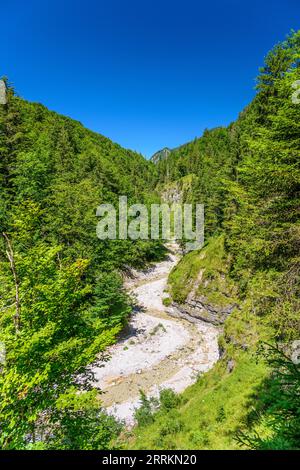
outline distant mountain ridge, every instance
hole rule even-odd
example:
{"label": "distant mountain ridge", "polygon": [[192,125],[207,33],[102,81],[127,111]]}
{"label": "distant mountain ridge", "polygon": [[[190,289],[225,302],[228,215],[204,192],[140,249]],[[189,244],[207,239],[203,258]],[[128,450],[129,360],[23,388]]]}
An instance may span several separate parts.
{"label": "distant mountain ridge", "polygon": [[171,154],[172,151],[173,150],[167,147],[164,147],[164,148],[156,152],[150,159],[153,163],[157,163],[165,159]]}
{"label": "distant mountain ridge", "polygon": [[188,145],[194,142],[199,140],[208,132],[213,131],[216,129],[220,129],[224,128],[223,126],[219,126],[211,129],[205,129],[202,133],[201,135],[197,136],[190,140],[178,146],[171,149],[168,147],[164,147],[163,149],[159,150],[151,156],[150,161],[151,161],[156,164],[157,163],[162,161],[169,157],[170,154],[182,148],[184,148]]}

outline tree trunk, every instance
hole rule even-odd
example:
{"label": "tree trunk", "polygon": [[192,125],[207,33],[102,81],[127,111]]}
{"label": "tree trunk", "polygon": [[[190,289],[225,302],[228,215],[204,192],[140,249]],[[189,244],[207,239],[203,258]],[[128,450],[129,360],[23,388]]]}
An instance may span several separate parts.
{"label": "tree trunk", "polygon": [[19,286],[19,282],[16,270],[14,255],[13,249],[10,241],[6,233],[3,233],[3,236],[6,242],[7,246],[6,254],[10,263],[10,267],[13,275],[15,286],[15,298],[16,312],[14,316],[14,323],[16,331],[17,333],[20,329],[21,323],[21,307],[20,303]]}

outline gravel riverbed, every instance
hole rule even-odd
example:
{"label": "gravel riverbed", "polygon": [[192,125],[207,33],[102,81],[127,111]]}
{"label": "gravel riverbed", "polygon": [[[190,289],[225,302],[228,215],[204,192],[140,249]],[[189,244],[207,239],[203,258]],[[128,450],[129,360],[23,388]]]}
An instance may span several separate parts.
{"label": "gravel riverbed", "polygon": [[169,273],[179,260],[176,244],[172,244],[167,259],[157,264],[150,269],[142,272],[132,271],[132,278],[126,281],[125,286],[136,299],[138,308],[134,311],[129,322],[127,334],[108,350],[109,360],[102,365],[94,368],[96,382],[103,392],[101,396],[103,405],[109,413],[122,420],[129,426],[134,425],[134,411],[139,405],[139,390],[141,389],[149,396],[158,396],[161,388],[171,388],[177,392],[181,392],[187,387],[196,381],[198,375],[209,370],[218,359],[218,329],[214,326],[204,322],[191,323],[183,319],[176,319],[168,315],[167,310],[162,301],[166,295],[167,279]]}

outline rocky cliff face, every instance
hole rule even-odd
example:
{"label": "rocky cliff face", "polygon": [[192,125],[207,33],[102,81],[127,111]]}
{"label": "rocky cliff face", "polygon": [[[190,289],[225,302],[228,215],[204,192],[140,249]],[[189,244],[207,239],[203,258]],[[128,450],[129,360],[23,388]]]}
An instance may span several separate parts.
{"label": "rocky cliff face", "polygon": [[158,163],[158,162],[167,158],[170,154],[172,150],[166,147],[158,151],[152,156],[150,160],[154,162],[154,163]]}
{"label": "rocky cliff face", "polygon": [[[217,325],[222,325],[234,309],[234,308],[238,308],[238,304],[230,304],[226,306],[219,306],[210,304],[204,296],[193,299],[189,298],[182,304],[172,303],[172,309],[177,312],[177,316],[184,318],[193,322],[193,320],[200,320]],[[172,315],[173,312],[168,312]]]}
{"label": "rocky cliff face", "polygon": [[7,99],[6,92],[7,94],[6,85],[4,81],[4,80],[0,80],[0,104],[4,105],[7,103]]}
{"label": "rocky cliff face", "polygon": [[176,185],[173,187],[169,187],[163,190],[161,194],[161,198],[162,202],[170,204],[177,203],[181,203],[182,201],[182,192]]}

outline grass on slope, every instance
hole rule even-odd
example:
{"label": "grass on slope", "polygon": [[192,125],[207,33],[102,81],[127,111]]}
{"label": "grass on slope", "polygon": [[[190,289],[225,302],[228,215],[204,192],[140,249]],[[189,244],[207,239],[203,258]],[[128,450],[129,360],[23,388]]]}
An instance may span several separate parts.
{"label": "grass on slope", "polygon": [[240,353],[239,359],[236,366],[230,374],[227,370],[225,361],[220,361],[211,371],[204,375],[192,386],[187,389],[180,397],[180,404],[168,411],[159,411],[155,416],[153,424],[143,427],[137,427],[127,442],[127,448],[142,449],[235,449],[240,447],[235,439],[236,431],[250,426],[254,418],[251,414],[251,405],[255,400],[260,387],[268,372],[265,364],[257,361],[247,353]]}
{"label": "grass on slope", "polygon": [[[253,406],[258,399],[269,371],[264,361],[256,359],[255,346],[259,340],[268,338],[269,331],[265,331],[260,319],[253,315],[250,306],[241,304],[241,309],[235,309],[225,323],[223,334],[218,341],[224,356],[210,371],[199,378],[197,382],[182,393],[179,400],[168,411],[164,408],[154,414],[154,423],[137,426],[127,438],[126,447],[137,449],[238,449],[239,445],[236,439],[237,430],[248,430],[257,424],[258,417],[253,411]],[[169,275],[169,289],[174,301],[183,302],[192,290],[193,296],[205,296],[208,301],[220,305],[231,302],[236,298],[235,288],[228,275],[229,260],[225,250],[223,236],[212,237],[202,250],[187,253]]]}
{"label": "grass on slope", "polygon": [[220,306],[229,304],[230,302],[234,302],[235,292],[234,286],[226,274],[228,270],[228,258],[225,252],[224,245],[224,236],[222,235],[210,239],[208,243],[203,249],[191,252],[184,256],[174,268],[170,274],[169,279],[170,294],[175,301],[181,303],[185,301],[189,293],[194,289],[196,295],[206,297],[208,302],[212,304],[216,304]]}

